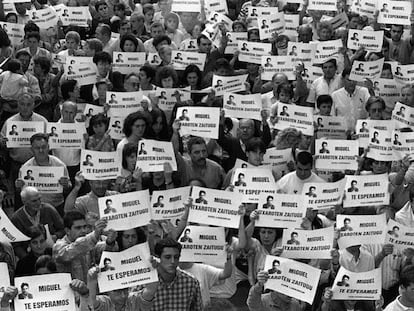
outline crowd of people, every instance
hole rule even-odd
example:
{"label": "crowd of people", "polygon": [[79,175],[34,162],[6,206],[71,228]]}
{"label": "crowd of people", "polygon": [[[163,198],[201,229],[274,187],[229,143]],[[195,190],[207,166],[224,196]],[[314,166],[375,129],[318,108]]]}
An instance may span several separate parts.
{"label": "crowd of people", "polygon": [[[410,70],[403,66],[414,63],[414,30],[405,23],[380,24],[377,17],[386,9],[377,6],[375,14],[364,14],[360,2],[337,0],[337,11],[322,11],[314,5],[308,10],[308,1],[250,0],[217,0],[222,13],[215,13],[213,0],[194,1],[200,10],[191,12],[169,0],[33,0],[29,1],[0,1],[0,206],[15,227],[30,239],[12,243],[0,238],[0,262],[6,262],[12,286],[0,286],[1,310],[14,310],[13,299],[32,299],[27,282],[15,288],[13,278],[62,272],[70,273],[77,306],[81,310],[147,310],[168,311],[191,310],[320,310],[325,311],[414,310],[414,249],[397,247],[391,243],[364,244],[355,239],[355,245],[339,249],[337,241],[339,232],[349,230],[351,219],[345,217],[343,229],[335,220],[338,215],[386,215],[386,219],[413,228],[414,166],[409,145],[405,157],[389,161],[369,155],[369,144],[380,144],[380,128],[364,148],[359,148],[356,171],[327,167],[323,170],[315,168],[315,153],[328,155],[329,139],[315,148],[315,140],[321,138],[322,118],[341,117],[345,128],[343,140],[358,140],[361,134],[380,124],[398,132],[391,138],[395,146],[405,147],[397,134],[411,132],[414,122],[394,123],[394,114],[404,120],[413,120],[409,113],[414,107],[414,87],[410,82]],[[108,221],[100,214],[98,199],[111,195],[146,190],[150,193],[188,186],[234,191],[249,185],[245,175],[235,169],[272,171],[275,194],[267,196],[263,209],[277,210],[278,194],[305,195],[304,183],[336,182],[350,175],[388,176],[390,201],[386,204],[346,208],[339,204],[323,210],[308,208],[299,228],[290,235],[287,245],[299,245],[300,230],[316,230],[334,226],[336,233],[330,259],[295,259],[322,271],[312,305],[276,290],[265,289],[270,274],[281,274],[277,267],[264,271],[265,261],[268,255],[283,257],[282,228],[254,226],[259,218],[258,204],[244,202],[238,209],[238,229],[225,228],[227,260],[217,267],[199,262],[181,262],[182,243],[192,243],[188,219],[194,204],[207,204],[206,191],[199,191],[199,199],[185,201],[181,218],[172,220],[153,220],[145,226],[119,231],[106,229]],[[119,252],[146,242],[152,254],[149,260],[158,274],[159,282],[100,293],[97,276],[110,268],[110,258],[103,260],[105,268],[99,268],[102,252]],[[263,65],[238,59],[242,51],[248,50],[248,43],[266,43],[271,45],[271,56],[297,56],[300,43],[305,49],[339,39],[342,46],[321,62],[311,59],[294,62],[290,73],[276,72],[269,82],[263,79],[264,71],[272,67],[272,58],[264,56]],[[379,268],[382,274],[381,295],[379,300],[332,300],[332,287],[340,267],[357,274]],[[223,79],[212,85],[213,78],[246,75],[243,89],[228,97],[227,105],[243,107],[235,95],[260,94],[260,119],[237,118],[223,108],[224,98],[218,91]],[[216,139],[181,134],[181,124],[189,121],[188,111],[193,107],[221,107]],[[143,139],[171,142],[178,170],[165,163],[162,172],[143,172],[136,157],[147,154]],[[80,159],[83,151],[116,153],[120,168],[118,178],[87,180],[80,168],[95,165],[90,154]],[[81,124],[84,129],[82,148],[50,148],[50,140],[57,136],[55,126],[46,131],[49,122]],[[269,28],[266,20],[258,24],[256,7],[280,13],[287,19],[297,19],[296,33],[274,30],[270,38],[262,39],[261,29]],[[289,115],[290,105],[312,108],[315,119],[313,136],[302,132],[295,126],[279,127],[278,122]],[[111,109],[118,99],[107,92],[141,94],[137,110],[112,122]],[[60,192],[47,193],[36,187],[33,171],[27,166],[57,169]],[[348,33],[355,30],[370,32],[384,31],[377,52],[362,45],[357,49],[349,48]],[[355,79],[355,72],[363,72],[376,60],[383,60],[379,81],[396,85],[393,96],[383,97],[378,94],[390,94],[375,81]],[[19,136],[18,125],[26,122],[41,122],[44,131],[36,130],[25,147],[10,147],[11,138]],[[268,148],[289,151],[291,158],[283,171],[262,164]],[[125,62],[124,53],[145,53],[147,60],[134,71],[126,74],[115,70],[115,64]],[[96,81],[88,84],[71,78],[82,59],[96,70]],[[85,24],[61,22],[69,14],[67,8],[85,7],[90,17]],[[39,10],[62,10],[56,24],[46,28],[36,15]],[[205,55],[204,65],[188,64],[185,69],[176,69],[187,51]],[[228,53],[232,35],[244,33],[247,38],[241,49]],[[166,208],[168,204],[160,194],[153,208]],[[116,213],[112,200],[107,200],[104,214]],[[351,181],[348,191],[357,193],[364,186]],[[338,286],[348,286],[349,276],[344,275]],[[387,233],[398,239],[399,226]],[[115,130],[122,132],[122,139],[111,137]],[[19,31],[13,25],[23,28],[22,38],[17,40]],[[355,32],[350,40],[363,41]],[[306,195],[316,197],[315,186]],[[191,94],[184,101],[182,92]],[[401,107],[394,111],[397,101]]]}

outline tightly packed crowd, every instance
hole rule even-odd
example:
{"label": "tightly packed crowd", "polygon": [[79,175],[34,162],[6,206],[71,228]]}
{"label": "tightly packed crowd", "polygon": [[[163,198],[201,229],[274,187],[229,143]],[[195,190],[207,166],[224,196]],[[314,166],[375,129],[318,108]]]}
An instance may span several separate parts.
{"label": "tightly packed crowd", "polygon": [[[395,242],[401,227],[414,232],[414,161],[410,137],[414,123],[414,74],[414,31],[404,17],[410,18],[411,1],[334,1],[335,10],[328,10],[330,1],[238,0],[91,0],[58,0],[4,1],[0,3],[0,205],[4,213],[0,218],[0,262],[7,263],[11,286],[0,283],[1,310],[14,310],[16,299],[32,299],[30,282],[15,284],[14,278],[57,273],[69,273],[77,307],[81,310],[149,310],[168,311],[191,310],[347,310],[414,310],[414,240],[411,235],[402,246]],[[248,175],[266,176],[270,172],[273,193],[261,205],[244,200],[236,207],[238,223],[225,229],[227,261],[214,265],[207,262],[180,261],[183,244],[193,242],[188,225],[213,224],[204,219],[188,222],[195,204],[207,204],[206,191],[197,192],[198,199],[185,198],[179,217],[171,220],[151,220],[147,225],[119,231],[107,228],[109,220],[101,215],[98,200],[103,197],[141,191],[162,191],[189,186],[233,192],[249,186]],[[111,268],[111,258],[102,258],[102,251],[120,253],[139,244],[148,244],[151,256],[147,259],[158,274],[157,282],[103,292],[98,285],[99,274]],[[267,216],[262,210],[278,210],[281,195],[316,197],[316,187],[307,184],[332,183],[348,180],[346,194],[330,206],[319,208],[306,206],[298,226],[255,226]],[[308,300],[281,286],[266,286],[274,276],[286,273],[278,268],[284,257],[321,271],[316,290]],[[318,230],[330,227],[335,234],[328,258],[303,251],[299,256],[290,257],[282,240],[292,247],[301,243],[298,239],[304,230]],[[375,280],[381,291],[376,298],[336,298],[335,286],[358,290],[347,275],[337,276],[343,269],[353,276],[379,269],[381,278]],[[145,154],[143,139],[171,143],[177,169],[165,162],[161,171],[143,170],[138,156]],[[390,232],[385,225],[375,228],[391,239],[353,240],[341,245],[342,232],[356,230],[355,214],[368,221],[379,215],[396,224]],[[193,107],[204,107],[207,115],[211,107],[221,112],[211,126],[218,128],[218,135],[187,135],[181,131],[188,123]],[[86,151],[112,153],[119,166],[119,176],[110,179],[87,177],[80,167],[96,166]],[[357,144],[351,167],[316,167],[315,160],[333,152],[331,141],[347,150],[351,143]],[[366,185],[386,175],[385,202],[347,206],[343,202],[351,197],[350,192],[371,194]],[[83,130],[81,147],[50,148],[50,142],[64,123],[78,124]],[[48,192],[37,186],[38,171],[27,166],[59,169],[59,191]],[[27,145],[19,145],[20,126],[27,121],[43,124],[26,138]],[[125,113],[116,104],[121,92],[134,99],[136,108]],[[271,152],[287,151],[288,159],[281,165],[265,154]],[[27,237],[26,241],[10,242],[12,226]],[[243,98],[248,98],[258,112],[254,118],[244,106]],[[162,194],[152,208],[168,208]],[[228,78],[234,76],[242,87],[233,91]],[[105,214],[116,213],[111,200],[106,200]],[[303,114],[313,119],[309,127],[300,127]],[[41,18],[44,14],[53,14],[53,25]],[[331,121],[341,125],[334,130],[326,131]],[[80,17],[68,22],[68,16],[79,11]],[[88,77],[79,74],[85,66],[92,74]],[[273,261],[270,269],[264,267],[270,255]],[[362,143],[363,132],[369,133],[368,142]],[[367,177],[367,184],[358,181],[360,176]],[[286,239],[285,228],[294,230]]]}

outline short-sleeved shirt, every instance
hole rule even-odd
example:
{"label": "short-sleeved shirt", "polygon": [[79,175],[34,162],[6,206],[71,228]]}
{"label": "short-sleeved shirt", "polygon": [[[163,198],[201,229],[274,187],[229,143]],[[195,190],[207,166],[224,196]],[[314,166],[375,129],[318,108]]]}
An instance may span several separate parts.
{"label": "short-sleeved shirt", "polygon": [[342,79],[340,75],[335,75],[332,80],[328,83],[324,76],[317,78],[312,84],[309,93],[308,97],[307,102],[312,103],[316,103],[316,100],[318,96],[323,95],[328,95],[339,89],[341,86]]}
{"label": "short-sleeved shirt", "polygon": [[312,172],[310,177],[304,180],[299,179],[296,174],[296,171],[294,171],[289,173],[284,176],[277,182],[276,187],[277,190],[283,193],[290,194],[301,194],[302,192],[303,185],[306,183],[317,183],[324,182],[324,180],[323,179]]}

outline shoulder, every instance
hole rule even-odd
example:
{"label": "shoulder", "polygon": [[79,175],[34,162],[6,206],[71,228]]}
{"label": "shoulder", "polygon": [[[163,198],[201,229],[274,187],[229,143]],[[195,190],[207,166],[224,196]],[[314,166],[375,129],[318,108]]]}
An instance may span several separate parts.
{"label": "shoulder", "polygon": [[206,159],[207,163],[206,161],[207,166],[213,168],[218,169],[222,169],[222,168],[219,164],[212,160],[208,159]]}
{"label": "shoulder", "polygon": [[46,118],[41,115],[37,113],[33,112],[33,116],[32,117],[33,121],[41,121],[46,123],[48,122]]}
{"label": "shoulder", "polygon": [[62,166],[66,167],[66,166],[63,161],[61,161],[58,157],[51,155],[49,155],[52,165],[53,166]]}
{"label": "shoulder", "polygon": [[197,279],[191,274],[190,273],[180,269],[177,269],[177,275],[178,279],[185,283],[190,284],[195,286],[199,286],[199,283]]}

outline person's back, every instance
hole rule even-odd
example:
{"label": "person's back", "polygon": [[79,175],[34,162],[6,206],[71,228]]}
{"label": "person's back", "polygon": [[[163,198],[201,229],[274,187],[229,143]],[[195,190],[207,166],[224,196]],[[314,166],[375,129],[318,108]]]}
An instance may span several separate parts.
{"label": "person's back", "polygon": [[0,97],[5,100],[13,101],[17,101],[20,96],[25,92],[26,87],[28,87],[28,82],[27,78],[23,75],[19,73],[10,71],[6,71],[0,74],[0,86],[1,84],[0,93]]}

